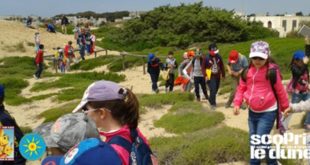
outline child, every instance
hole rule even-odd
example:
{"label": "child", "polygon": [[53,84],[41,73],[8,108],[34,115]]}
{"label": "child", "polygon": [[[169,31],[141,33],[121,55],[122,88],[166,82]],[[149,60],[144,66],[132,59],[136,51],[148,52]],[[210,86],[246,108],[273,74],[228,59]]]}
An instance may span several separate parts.
{"label": "child", "polygon": [[33,133],[38,133],[43,137],[47,147],[47,155],[63,155],[70,150],[69,149],[73,147],[80,142],[88,138],[99,138],[99,133],[94,122],[88,117],[82,113],[71,113],[64,115],[59,118],[54,122],[45,123],[34,129]]}
{"label": "child", "polygon": [[23,136],[23,133],[17,124],[15,120],[4,107],[4,99],[5,97],[4,86],[0,84],[0,125],[3,126],[13,126],[14,128],[15,143],[14,150],[14,161],[0,162],[1,165],[3,164],[6,165],[25,165],[26,161],[22,156],[20,152],[19,151],[19,147],[18,145],[20,141]]}
{"label": "child", "polygon": [[39,49],[39,46],[41,42],[40,37],[40,36],[39,32],[36,32],[34,38],[35,48],[35,52],[36,54]]}
{"label": "child", "polygon": [[150,53],[148,56],[148,62],[147,71],[150,75],[152,83],[152,88],[153,92],[158,93],[159,91],[157,84],[158,78],[159,78],[160,68],[161,62],[160,64],[160,59],[156,57],[155,56],[154,54]]}
{"label": "child", "polygon": [[43,58],[44,50],[44,46],[45,45],[41,44],[39,45],[39,49],[36,56],[35,61],[36,67],[37,69],[34,75],[33,75],[35,79],[37,79],[41,78],[41,74],[43,70]]}
{"label": "child", "polygon": [[168,80],[166,82],[165,87],[165,91],[168,92],[168,91],[171,92],[173,91],[174,85],[175,74],[174,74],[176,67],[177,69],[177,64],[176,60],[173,56],[173,52],[171,50],[168,54],[168,56],[166,60],[166,64],[168,71]]}
{"label": "child", "polygon": [[[207,92],[205,78],[206,80],[205,64],[205,60],[202,56],[202,53],[200,49],[197,49],[195,53],[195,56],[188,64],[183,70],[184,76],[189,79],[190,79],[191,82],[194,83],[195,92],[197,101],[200,101],[200,99],[199,84],[201,87],[206,100],[210,99],[209,98]],[[189,77],[187,70],[189,69],[192,68],[191,71],[191,72]]]}
{"label": "child", "polygon": [[[292,96],[291,103],[297,103],[303,100],[304,101],[309,99],[310,97],[308,85],[309,85],[309,74],[308,67],[304,62],[304,58],[306,57],[304,51],[299,50],[295,52],[294,51],[293,57],[290,64],[290,68],[292,73],[292,78],[288,86],[288,90],[292,93]],[[304,126],[310,125],[310,113],[307,113],[306,119],[304,124],[306,125]],[[290,121],[291,116],[290,116],[286,119],[287,123],[286,127],[288,127],[289,119]]]}
{"label": "child", "polygon": [[69,71],[70,69],[71,62],[72,62],[75,57],[74,52],[74,48],[72,46],[72,41],[68,41],[68,43],[65,47],[64,50],[64,54],[66,66],[66,70]]}
{"label": "child", "polygon": [[225,78],[225,71],[223,61],[219,53],[219,51],[216,44],[214,43],[213,43],[209,45],[209,51],[207,56],[206,57],[206,69],[211,69],[211,76],[208,82],[208,84],[210,92],[210,97],[209,99],[212,109],[215,109],[217,104],[216,103],[216,95],[218,91],[220,85],[220,81],[221,77]]}
{"label": "child", "polygon": [[[182,90],[186,92],[190,92],[190,91],[192,87],[192,83],[191,83],[190,79],[186,78],[183,72],[184,69],[193,58],[195,54],[195,52],[193,51],[189,51],[184,53],[183,58],[184,59],[179,66],[178,71],[179,76],[182,76]],[[188,69],[184,71],[188,74],[190,74],[191,70],[191,68]]]}
{"label": "child", "polygon": [[236,50],[232,50],[229,54],[227,68],[229,75],[231,75],[232,78],[231,91],[229,98],[226,104],[225,103],[225,108],[229,108],[230,107],[235,95],[236,90],[239,83],[240,76],[244,69],[246,69],[248,66],[248,62],[245,56],[241,54]]}
{"label": "child", "polygon": [[[241,104],[244,98],[249,107],[249,116],[248,120],[249,124],[249,131],[250,137],[253,135],[257,135],[261,136],[270,134],[272,128],[279,112],[277,111],[283,111],[288,108],[289,104],[288,97],[283,85],[282,86],[280,72],[276,64],[271,63],[270,56],[269,44],[263,41],[259,41],[252,43],[249,58],[250,56],[250,63],[249,68],[245,76],[246,80],[240,79],[239,85],[237,91],[235,95],[234,104],[234,114],[237,115],[239,114]],[[273,89],[267,75],[268,71],[271,67],[272,68],[276,69],[276,81],[274,85],[275,92],[274,94]],[[267,155],[267,164],[277,164],[277,159],[270,159],[268,154]],[[250,164],[260,164],[261,160],[255,158],[250,160]],[[250,140],[250,146],[255,147],[261,147],[259,146],[268,147],[261,145],[255,145],[251,143],[252,141]],[[269,149],[265,152],[269,153]],[[277,99],[275,96],[276,93]]]}
{"label": "child", "polygon": [[138,129],[139,111],[139,103],[136,97],[130,89],[124,88],[113,82],[101,80],[93,83],[87,88],[85,92],[82,100],[80,103],[73,111],[74,112],[82,111],[95,121],[96,125],[99,130],[100,135],[105,138],[105,142],[110,143],[121,159],[123,163],[121,164],[129,165],[129,160],[130,152],[123,146],[114,142],[115,137],[120,137],[124,140],[132,143],[132,132],[135,132],[148,146],[148,142],[146,139]]}

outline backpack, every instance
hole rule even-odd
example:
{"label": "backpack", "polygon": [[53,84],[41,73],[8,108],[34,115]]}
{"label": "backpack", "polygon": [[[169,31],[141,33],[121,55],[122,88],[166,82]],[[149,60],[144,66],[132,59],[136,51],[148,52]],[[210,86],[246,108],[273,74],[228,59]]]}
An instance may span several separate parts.
{"label": "backpack", "polygon": [[142,138],[138,136],[138,133],[136,129],[131,129],[130,132],[131,138],[133,142],[132,143],[120,136],[116,136],[111,139],[108,143],[111,144],[116,144],[123,147],[123,148],[127,150],[130,156],[129,164],[132,165],[155,165],[157,164],[156,160],[153,159],[155,156],[148,145],[146,144]]}
{"label": "backpack", "polygon": [[[271,67],[273,68],[268,68],[267,74],[266,75],[266,79],[268,79],[272,88],[274,95],[277,101],[277,107],[279,107],[279,99],[276,93],[274,86],[276,84],[277,80],[277,73],[278,67]],[[286,130],[285,129],[282,122],[282,115],[279,109],[277,111],[277,120],[276,127],[278,130],[279,128],[280,134],[284,134]],[[249,67],[243,70],[241,74],[241,79],[245,82],[246,82],[246,78],[248,70],[250,66]],[[281,75],[280,75],[281,77],[283,76]]]}

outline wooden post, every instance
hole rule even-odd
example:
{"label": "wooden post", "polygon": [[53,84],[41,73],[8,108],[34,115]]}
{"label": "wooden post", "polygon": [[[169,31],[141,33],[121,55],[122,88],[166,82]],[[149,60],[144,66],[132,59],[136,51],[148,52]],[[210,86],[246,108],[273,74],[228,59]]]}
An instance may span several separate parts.
{"label": "wooden post", "polygon": [[105,55],[108,55],[108,51],[109,50],[105,49]]}
{"label": "wooden post", "polygon": [[144,56],[142,57],[143,61],[143,73],[145,76],[146,72],[146,66],[144,65],[146,65],[145,61],[145,57]]}
{"label": "wooden post", "polygon": [[97,51],[94,51],[94,56],[96,59],[97,55]]}

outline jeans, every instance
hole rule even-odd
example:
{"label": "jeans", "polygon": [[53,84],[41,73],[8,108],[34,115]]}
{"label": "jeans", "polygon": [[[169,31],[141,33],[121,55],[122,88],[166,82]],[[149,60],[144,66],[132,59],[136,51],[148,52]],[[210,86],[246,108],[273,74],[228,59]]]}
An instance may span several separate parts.
{"label": "jeans", "polygon": [[204,77],[194,77],[194,83],[196,98],[199,99],[200,99],[199,86],[200,85],[202,89],[203,93],[204,94],[206,99],[208,100],[209,99],[208,96],[206,88],[206,84],[205,79]]}
{"label": "jeans", "polygon": [[37,71],[36,69],[35,76],[38,78],[42,77],[41,76],[41,74],[43,70],[43,63],[39,63],[37,66]]}
{"label": "jeans", "polygon": [[[301,101],[305,101],[309,99],[310,98],[310,94],[308,93],[300,93],[302,94],[293,93],[292,96],[291,102],[294,103],[299,103]],[[306,125],[310,124],[310,112],[307,112],[306,118],[304,124],[305,125]]]}
{"label": "jeans", "polygon": [[209,88],[210,92],[210,96],[209,100],[211,105],[214,106],[216,106],[216,95],[218,91],[220,83],[220,78],[212,78],[212,76],[208,83]]}
{"label": "jeans", "polygon": [[159,74],[155,74],[157,73],[153,74],[150,74],[151,79],[152,83],[152,90],[155,92],[159,91],[158,90],[157,81],[158,83]]}
{"label": "jeans", "polygon": [[83,59],[81,60],[85,60],[84,55],[85,57],[85,45],[81,45],[79,46],[80,50],[79,49],[80,57]]}
{"label": "jeans", "polygon": [[165,86],[167,90],[168,87],[170,92],[173,91],[174,86],[174,82],[175,76],[173,73],[169,73],[169,79],[167,80]]}
{"label": "jeans", "polygon": [[[249,116],[248,120],[250,137],[252,136],[250,135],[258,135],[263,136],[261,135],[266,135],[270,134],[277,116],[277,110],[275,111],[270,112],[256,113],[250,110],[249,111]],[[269,156],[269,149],[265,149],[266,153],[267,163],[269,165],[277,165],[277,160],[275,159],[270,159]],[[251,159],[250,162],[251,165],[260,165],[261,161],[260,159]],[[267,147],[271,145],[269,145],[264,144],[258,145],[252,144],[250,140],[250,146],[254,147],[261,146],[265,146]]]}
{"label": "jeans", "polygon": [[239,83],[239,78],[241,77],[232,77],[231,92],[228,100],[226,104],[228,106],[230,106],[232,103],[234,99],[235,94]]}

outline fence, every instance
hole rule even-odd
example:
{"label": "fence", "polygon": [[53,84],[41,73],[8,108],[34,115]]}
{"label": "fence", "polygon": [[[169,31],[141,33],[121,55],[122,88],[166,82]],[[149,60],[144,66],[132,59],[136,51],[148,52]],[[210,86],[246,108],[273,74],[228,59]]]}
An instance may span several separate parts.
{"label": "fence", "polygon": [[[126,52],[120,52],[120,54],[122,61],[122,69],[125,70],[126,68],[125,64],[126,60],[125,58],[129,56],[140,58],[143,60],[143,74],[146,74],[147,55],[143,55],[133,54]],[[49,55],[44,55],[44,59],[47,60],[49,60],[55,62],[54,59],[55,59],[54,56],[56,55],[52,54],[47,54]],[[106,56],[107,54],[108,56],[108,50],[106,49],[102,49],[94,51],[94,56],[97,57],[97,53],[100,52],[104,51]],[[162,58],[166,58],[166,56],[157,56],[155,57]],[[54,68],[57,74],[57,68],[54,63]],[[74,52],[78,52],[79,50],[80,49],[75,49]]]}

